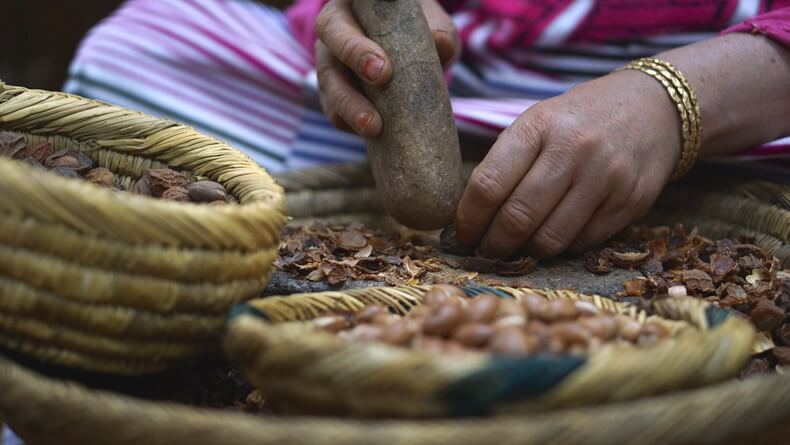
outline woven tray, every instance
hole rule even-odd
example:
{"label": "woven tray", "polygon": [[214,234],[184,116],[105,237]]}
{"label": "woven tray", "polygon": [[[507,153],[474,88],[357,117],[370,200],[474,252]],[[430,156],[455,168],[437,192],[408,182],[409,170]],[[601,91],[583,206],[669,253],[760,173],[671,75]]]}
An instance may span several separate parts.
{"label": "woven tray", "polygon": [[47,140],[56,149],[68,148],[83,151],[99,166],[111,169],[119,179],[130,183],[152,168],[170,167],[192,177],[207,178],[223,184],[237,203],[222,208],[170,202],[106,190],[85,182],[68,179],[6,159],[0,159],[0,315],[0,345],[57,364],[105,372],[135,374],[157,371],[218,347],[226,312],[230,306],[257,295],[266,286],[277,251],[280,226],[285,223],[283,191],[263,169],[237,150],[182,125],[77,96],[13,87],[0,83],[0,129],[23,133],[29,144]]}
{"label": "woven tray", "polygon": [[[269,398],[295,412],[407,417],[468,416],[534,411],[587,403],[617,402],[668,391],[711,383],[735,376],[748,359],[754,344],[754,333],[748,322],[730,312],[715,308],[693,298],[660,300],[652,306],[660,317],[647,315],[633,306],[594,296],[587,296],[566,291],[537,292],[548,299],[564,298],[589,301],[597,306],[632,317],[638,321],[654,320],[665,325],[672,337],[649,348],[626,347],[606,348],[589,356],[508,358],[477,354],[458,356],[442,356],[380,344],[352,344],[303,322],[330,310],[353,311],[367,304],[381,304],[402,315],[418,304],[428,287],[375,288],[258,299],[233,310],[225,346],[231,359],[240,366],[249,380]],[[521,298],[532,290],[507,288],[465,288],[469,297],[488,291],[504,298]]]}

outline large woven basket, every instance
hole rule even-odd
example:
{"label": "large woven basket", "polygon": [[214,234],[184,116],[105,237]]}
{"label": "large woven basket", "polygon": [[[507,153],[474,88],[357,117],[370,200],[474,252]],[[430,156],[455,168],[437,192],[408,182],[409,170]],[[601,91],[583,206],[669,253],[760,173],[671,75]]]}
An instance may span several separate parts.
{"label": "large woven basket", "polygon": [[[755,345],[753,329],[744,318],[692,298],[659,300],[652,304],[657,316],[650,316],[631,305],[565,291],[536,292],[549,299],[564,298],[588,301],[602,308],[631,317],[640,322],[648,320],[664,324],[672,337],[651,347],[625,347],[605,348],[588,356],[539,356],[524,358],[506,358],[480,354],[455,356],[434,354],[381,344],[353,344],[304,322],[328,311],[355,311],[367,304],[381,304],[402,315],[418,304],[429,287],[373,288],[257,299],[235,309],[230,321],[226,343],[227,352],[254,385],[279,405],[296,412],[406,417],[465,416],[533,411],[579,404],[613,402],[720,381],[735,376],[745,363]],[[464,289],[471,298],[485,291],[516,300],[536,291],[525,289],[476,287]]]}
{"label": "large woven basket", "polygon": [[232,305],[258,295],[266,285],[277,250],[280,226],[285,223],[283,191],[266,172],[242,153],[217,140],[198,133],[186,126],[77,96],[8,86],[0,83],[0,129],[23,133],[29,144],[46,140],[56,149],[67,148],[83,151],[99,166],[111,169],[122,181],[130,183],[152,168],[170,167],[191,177],[208,178],[224,185],[236,203],[222,207],[170,202],[106,190],[85,182],[61,178],[49,172],[35,170],[17,161],[0,160],[0,345],[49,362],[103,372],[137,374],[157,371],[219,346],[225,315]]}

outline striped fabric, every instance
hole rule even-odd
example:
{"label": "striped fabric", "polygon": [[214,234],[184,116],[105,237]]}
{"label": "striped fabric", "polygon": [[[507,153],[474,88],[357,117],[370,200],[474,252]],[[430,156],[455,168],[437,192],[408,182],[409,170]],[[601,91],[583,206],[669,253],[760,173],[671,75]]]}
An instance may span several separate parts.
{"label": "striped fabric", "polygon": [[[286,13],[249,0],[130,0],[86,36],[73,62],[64,90],[177,120],[225,140],[248,154],[261,164],[274,171],[360,159],[365,155],[364,143],[359,137],[335,130],[320,111],[312,47],[314,39],[313,24],[322,0],[300,0]],[[453,107],[461,135],[471,134],[493,138],[533,103],[563,92],[578,83],[607,73],[629,60],[713,36],[717,31],[771,8],[782,6],[790,1],[737,0],[558,0],[554,1],[500,0],[458,0],[446,2],[464,43],[464,57],[449,73]],[[750,160],[790,156],[790,137],[764,146],[729,160]]]}

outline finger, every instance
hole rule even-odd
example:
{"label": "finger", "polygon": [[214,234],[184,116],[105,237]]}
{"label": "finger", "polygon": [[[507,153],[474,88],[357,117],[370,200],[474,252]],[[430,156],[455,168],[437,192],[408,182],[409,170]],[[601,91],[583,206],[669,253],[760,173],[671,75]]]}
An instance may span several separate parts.
{"label": "finger", "polygon": [[501,206],[523,178],[537,157],[542,143],[542,122],[534,117],[526,113],[510,126],[502,132],[484,159],[474,170],[457,209],[456,218],[456,229],[459,240],[469,245],[477,245]]}
{"label": "finger", "polygon": [[612,196],[597,209],[587,225],[581,232],[573,244],[572,251],[580,252],[596,246],[606,241],[621,231],[630,223],[646,214],[650,207],[652,200],[642,192],[642,185],[637,185],[631,190]]}
{"label": "finger", "polygon": [[353,79],[345,66],[337,59],[331,55],[326,47],[320,41],[316,43],[317,66],[317,75],[322,96],[322,106],[327,117],[338,129],[343,129],[343,124],[361,136],[372,137],[377,136],[381,129],[381,117],[375,108],[365,96],[357,90]]}
{"label": "finger", "polygon": [[528,241],[526,246],[529,253],[538,257],[549,257],[557,255],[565,251],[579,235],[598,209],[605,202],[609,186],[596,178],[587,178],[574,184],[556,208]]}
{"label": "finger", "polygon": [[569,190],[574,172],[568,160],[556,154],[557,150],[546,149],[538,158],[525,177],[498,211],[480,245],[482,251],[486,256],[505,258],[510,256],[523,245],[554,210]]}
{"label": "finger", "polygon": [[422,0],[422,9],[432,33],[433,38],[442,64],[444,68],[448,68],[460,56],[461,48],[460,42],[456,28],[451,18],[440,4],[434,0]]}
{"label": "finger", "polygon": [[354,72],[358,77],[373,85],[381,86],[389,80],[392,69],[391,64],[384,51],[379,45],[366,37],[356,21],[351,8],[351,0],[332,0],[323,8],[316,21],[316,33],[320,41],[324,43],[331,53]]}

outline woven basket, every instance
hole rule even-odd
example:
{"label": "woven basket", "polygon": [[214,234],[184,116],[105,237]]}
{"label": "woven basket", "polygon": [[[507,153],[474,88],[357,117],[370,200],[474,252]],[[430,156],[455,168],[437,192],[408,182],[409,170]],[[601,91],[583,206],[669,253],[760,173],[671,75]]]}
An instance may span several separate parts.
{"label": "woven basket", "polygon": [[[244,372],[248,379],[268,397],[291,411],[371,416],[420,417],[484,415],[532,411],[588,403],[616,402],[719,381],[736,375],[751,354],[755,337],[748,322],[730,312],[715,308],[697,299],[688,298],[657,301],[653,305],[659,317],[647,315],[633,306],[594,296],[587,296],[565,291],[539,292],[548,299],[563,298],[589,301],[600,307],[632,317],[638,321],[654,320],[665,325],[672,337],[649,348],[624,347],[605,348],[587,357],[578,356],[513,358],[495,357],[485,354],[442,356],[381,344],[352,344],[303,322],[331,310],[354,311],[367,304],[382,304],[401,314],[418,304],[428,287],[407,288],[373,288],[257,299],[235,309],[230,321],[226,343],[227,354]],[[485,291],[495,293],[504,298],[521,298],[532,290],[507,288],[466,288],[467,295],[473,296]]]}
{"label": "woven basket", "polygon": [[207,178],[223,184],[236,203],[223,207],[176,203],[102,189],[89,183],[62,178],[12,160],[0,159],[0,312],[0,345],[49,362],[96,371],[129,374],[154,372],[219,346],[225,315],[233,304],[257,296],[267,283],[277,251],[280,227],[285,223],[283,191],[268,174],[245,155],[215,139],[200,134],[182,125],[103,103],[65,94],[31,90],[0,84],[0,129],[23,133],[29,144],[46,140],[56,149],[67,148],[80,150],[128,184],[152,168],[170,167],[192,177]]}

